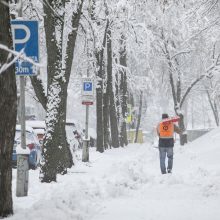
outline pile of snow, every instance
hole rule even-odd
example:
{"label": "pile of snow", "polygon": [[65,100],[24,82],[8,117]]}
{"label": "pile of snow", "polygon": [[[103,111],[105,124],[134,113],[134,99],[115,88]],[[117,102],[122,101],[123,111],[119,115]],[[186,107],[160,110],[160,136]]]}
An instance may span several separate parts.
{"label": "pile of snow", "polygon": [[46,126],[45,121],[31,120],[27,120],[26,123],[26,125],[33,128],[34,129],[46,129]]}
{"label": "pile of snow", "polygon": [[44,135],[45,134],[45,130],[43,129],[34,129],[34,133],[37,135],[40,134]]}
{"label": "pile of snow", "polygon": [[205,167],[215,169],[219,166],[220,162],[220,128],[216,128],[205,135],[197,139],[188,145],[189,148],[192,148],[192,153],[198,153],[198,156],[195,155],[199,161],[198,162]]}
{"label": "pile of snow", "polygon": [[[219,220],[220,216],[219,204],[220,200],[220,129],[216,129],[186,146],[174,146],[175,153],[173,174],[161,175],[159,167],[159,158],[158,149],[148,144],[139,145],[135,143],[124,148],[110,149],[101,154],[96,152],[94,148],[90,149],[90,163],[81,163],[81,152],[78,151],[75,158],[75,166],[69,170],[68,174],[63,176],[59,175],[57,183],[53,183],[47,184],[39,182],[39,170],[35,171],[30,170],[29,193],[28,197],[20,198],[14,197],[14,215],[8,219],[35,219],[56,220],[57,219],[96,220],[124,219],[129,220],[172,220],[176,219],[181,220],[195,219],[204,220]],[[13,192],[15,196],[15,186],[16,170],[13,171]]]}

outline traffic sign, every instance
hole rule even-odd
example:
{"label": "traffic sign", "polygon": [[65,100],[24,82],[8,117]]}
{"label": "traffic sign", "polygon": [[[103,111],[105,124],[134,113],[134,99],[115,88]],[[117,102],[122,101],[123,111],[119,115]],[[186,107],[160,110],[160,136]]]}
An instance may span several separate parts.
{"label": "traffic sign", "polygon": [[82,101],[82,105],[93,105],[93,101]]}
{"label": "traffic sign", "polygon": [[83,78],[82,81],[82,95],[91,96],[95,95],[94,94],[93,81],[91,78]]}
{"label": "traffic sign", "polygon": [[89,92],[91,92],[93,90],[93,86],[92,82],[88,82],[86,81],[84,82],[83,83],[84,91]]}
{"label": "traffic sign", "polygon": [[126,123],[131,123],[132,121],[132,108],[130,104],[128,104],[127,107],[128,112],[126,120]]}
{"label": "traffic sign", "polygon": [[[39,61],[39,47],[38,26],[38,21],[13,20],[11,22],[12,33],[13,39],[13,43],[15,51],[20,52],[22,49],[23,51],[27,57],[31,58],[34,62],[38,63]],[[35,66],[31,63],[27,61],[19,59],[18,59],[15,64],[16,70],[16,75],[35,75],[37,74],[37,70]]]}
{"label": "traffic sign", "polygon": [[93,80],[90,78],[83,78],[82,81],[82,104],[85,105],[93,105],[94,99],[94,89]]}

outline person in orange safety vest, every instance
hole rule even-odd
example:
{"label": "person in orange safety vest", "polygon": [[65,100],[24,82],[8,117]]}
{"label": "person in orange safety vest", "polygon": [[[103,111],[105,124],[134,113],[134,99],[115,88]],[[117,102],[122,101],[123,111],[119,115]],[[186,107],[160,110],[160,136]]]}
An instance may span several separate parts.
{"label": "person in orange safety vest", "polygon": [[[160,161],[160,165],[161,173],[163,174],[170,173],[172,172],[173,162],[173,157],[174,137],[174,132],[180,134],[181,132],[178,126],[176,125],[171,121],[167,120],[169,118],[168,114],[164,113],[163,115],[162,113],[162,121],[158,124],[157,128],[157,132],[159,139],[159,149]],[[168,164],[166,168],[166,165],[166,156],[168,159]]]}

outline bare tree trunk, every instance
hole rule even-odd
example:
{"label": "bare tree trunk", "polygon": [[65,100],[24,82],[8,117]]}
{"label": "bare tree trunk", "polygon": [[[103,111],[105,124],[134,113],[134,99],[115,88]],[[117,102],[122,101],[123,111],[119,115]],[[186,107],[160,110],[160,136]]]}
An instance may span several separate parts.
{"label": "bare tree trunk", "polygon": [[[53,125],[53,130],[49,130],[46,134],[49,136],[46,136],[43,150],[44,150],[43,154],[44,158],[46,164],[42,166],[42,171],[44,175],[41,182],[47,182],[56,181],[56,173],[66,174],[66,168],[70,168],[73,163],[70,154],[69,148],[67,144],[65,127],[66,121],[66,99],[67,93],[65,89],[66,85],[62,87],[62,83],[60,83],[61,86],[54,84],[49,88],[48,95],[48,101],[53,101],[54,97],[59,98],[53,93],[54,87],[61,91],[61,94],[57,95],[61,97],[57,105],[54,105],[52,109],[48,108],[47,111],[47,120],[46,118],[47,127]],[[52,113],[52,118],[50,118],[50,113]]]}
{"label": "bare tree trunk", "polygon": [[114,93],[113,88],[112,69],[112,45],[111,34],[111,30],[112,29],[108,28],[107,37],[107,73],[108,77],[107,82],[107,94],[109,95],[110,103],[110,120],[111,134],[111,138],[112,146],[116,148],[119,147],[119,137],[118,126],[117,115],[116,110]]}
{"label": "bare tree trunk", "polygon": [[96,92],[96,115],[97,125],[96,123],[97,137],[96,150],[102,153],[104,152],[103,133],[103,74],[102,76],[103,70],[102,72],[103,66],[103,61],[101,55],[102,51],[98,51],[97,53],[96,51],[96,57],[99,68],[97,75],[98,76],[98,80]]}
{"label": "bare tree trunk", "polygon": [[128,94],[127,87],[127,77],[125,68],[127,67],[127,54],[124,35],[122,35],[121,49],[120,54],[120,65],[124,67],[124,68],[120,70],[120,78],[121,76],[120,85],[121,103],[121,108],[122,120],[120,128],[120,145],[123,147],[127,145],[128,144],[127,135],[126,121],[127,111],[127,98]]}
{"label": "bare tree trunk", "polygon": [[207,95],[208,97],[209,103],[211,107],[215,120],[217,126],[219,126],[219,117],[217,105],[214,99],[213,104],[211,98],[211,97],[208,90],[206,90]]}
{"label": "bare tree trunk", "polygon": [[[179,114],[178,116],[180,117],[179,126],[179,127],[181,131],[185,131],[184,117],[183,114]],[[180,134],[180,144],[183,145],[187,143],[187,133],[184,132]]]}
{"label": "bare tree trunk", "polygon": [[121,109],[120,102],[120,92],[119,87],[120,81],[119,83],[120,79],[119,81],[119,76],[118,72],[116,72],[115,77],[115,82],[116,80],[115,85],[115,95],[116,103],[115,101],[116,105],[116,112],[118,124],[120,124],[120,107]]}
{"label": "bare tree trunk", "polygon": [[107,93],[104,93],[103,100],[103,121],[104,137],[104,148],[107,149],[111,145],[110,141],[109,122],[109,98]]}
{"label": "bare tree trunk", "polygon": [[102,152],[100,153],[104,152],[104,131],[105,133],[103,126],[104,128],[103,110],[103,77],[104,73],[103,69],[104,63],[104,49],[106,46],[106,42],[107,30],[109,25],[109,21],[107,20],[105,31],[103,38],[102,48],[101,51],[96,52],[96,56],[98,67],[99,69],[97,74],[98,78],[98,87],[96,90],[96,106],[97,124],[97,147],[97,151]]}
{"label": "bare tree trunk", "polygon": [[191,126],[193,130],[194,128],[194,101],[192,98],[191,103]]}
{"label": "bare tree trunk", "polygon": [[139,130],[141,118],[142,108],[143,93],[143,91],[141,91],[140,96],[139,110],[137,123],[136,130],[135,138],[134,143],[137,143]]}
{"label": "bare tree trunk", "polygon": [[[43,182],[47,182],[56,181],[56,174],[60,173],[64,174],[68,168],[73,165],[72,157],[67,143],[65,127],[66,119],[67,89],[69,81],[73,59],[75,45],[83,3],[83,0],[79,3],[77,11],[72,16],[72,31],[68,36],[66,51],[66,55],[63,55],[63,44],[64,18],[65,12],[62,18],[58,17],[54,17],[53,13],[51,13],[51,7],[56,11],[56,10],[65,8],[65,0],[58,4],[56,1],[50,0],[44,6],[44,11],[46,15],[45,20],[45,25],[46,41],[48,56],[48,88],[47,99],[46,134],[43,149],[44,162],[41,168],[42,175],[40,180]],[[57,30],[61,39],[57,39],[58,35],[56,36]],[[49,3],[50,7],[47,7]],[[63,66],[63,60],[65,63]]]}
{"label": "bare tree trunk", "polygon": [[129,126],[131,126],[128,128],[132,129],[135,129],[135,121],[133,115],[134,101],[134,97],[133,93],[130,92],[129,95],[129,102],[131,106],[131,114],[132,118],[131,122]]}
{"label": "bare tree trunk", "polygon": [[[15,68],[13,64],[2,73],[0,73],[0,132],[0,194],[0,218],[9,216],[13,214],[12,187],[12,176],[11,157],[13,149],[15,130],[16,123],[17,103],[17,97],[15,73]],[[12,49],[12,43],[10,21],[9,7],[5,4],[0,4],[0,13],[1,17],[0,22],[0,43]],[[0,50],[0,69],[3,64],[9,63],[14,57],[8,56],[8,52]],[[4,2],[9,3],[8,0]]]}

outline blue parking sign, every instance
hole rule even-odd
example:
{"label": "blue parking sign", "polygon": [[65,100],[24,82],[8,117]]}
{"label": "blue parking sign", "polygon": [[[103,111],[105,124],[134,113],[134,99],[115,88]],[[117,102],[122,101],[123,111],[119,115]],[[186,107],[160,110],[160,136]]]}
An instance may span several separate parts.
{"label": "blue parking sign", "polygon": [[[11,24],[13,39],[13,43],[15,51],[19,52],[22,50],[24,50],[25,55],[30,58],[35,62],[38,63],[39,61],[39,48],[38,27],[38,21],[31,21],[17,20],[13,20],[12,19]],[[16,75],[35,75],[37,74],[37,70],[35,66],[27,61],[18,59],[16,62]]]}
{"label": "blue parking sign", "polygon": [[82,78],[82,104],[85,105],[93,105],[94,101],[94,88],[93,79],[88,77],[86,78]]}
{"label": "blue parking sign", "polygon": [[92,82],[84,82],[83,87],[85,92],[88,91],[86,92],[91,92],[92,90]]}

